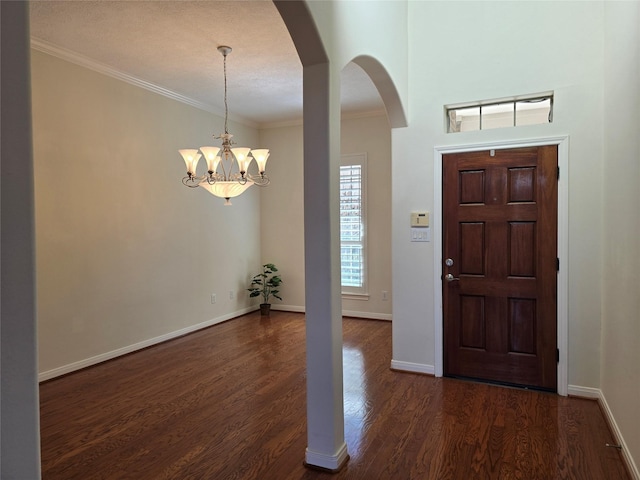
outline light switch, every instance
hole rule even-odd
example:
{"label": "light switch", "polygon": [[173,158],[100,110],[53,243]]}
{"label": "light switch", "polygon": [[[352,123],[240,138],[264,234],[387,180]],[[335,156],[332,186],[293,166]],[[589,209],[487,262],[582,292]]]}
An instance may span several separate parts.
{"label": "light switch", "polygon": [[411,242],[430,242],[430,227],[411,227]]}

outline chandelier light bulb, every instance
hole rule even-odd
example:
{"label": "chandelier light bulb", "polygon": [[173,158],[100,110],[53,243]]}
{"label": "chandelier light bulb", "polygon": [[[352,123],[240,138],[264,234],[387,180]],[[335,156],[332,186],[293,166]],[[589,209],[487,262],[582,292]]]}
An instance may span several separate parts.
{"label": "chandelier light bulb", "polygon": [[258,170],[262,175],[265,171],[266,167],[266,163],[270,153],[268,149],[255,149],[251,150],[251,154],[255,160],[258,167]]}
{"label": "chandelier light bulb", "polygon": [[221,148],[217,147],[205,146],[207,147],[200,147],[200,150],[205,158],[207,163],[208,171],[211,172],[216,172],[217,164],[214,165],[215,160],[217,156]]}
{"label": "chandelier light bulb", "polygon": [[244,147],[238,147],[230,149],[235,157],[238,164],[239,170],[242,174],[248,171],[248,168],[252,158],[249,154],[251,149]]}
{"label": "chandelier light bulb", "polygon": [[187,172],[190,176],[194,176],[196,172],[197,165],[201,155],[199,154],[197,149],[183,149],[178,151],[182,156],[186,164]]}

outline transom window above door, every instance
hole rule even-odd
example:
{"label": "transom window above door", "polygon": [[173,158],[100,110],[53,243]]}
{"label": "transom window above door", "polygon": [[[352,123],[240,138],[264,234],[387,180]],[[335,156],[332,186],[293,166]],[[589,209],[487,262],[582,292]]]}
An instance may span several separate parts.
{"label": "transom window above door", "polygon": [[553,92],[541,94],[522,96],[496,100],[489,100],[445,106],[447,129],[448,133],[483,130],[506,127],[551,123],[553,118]]}

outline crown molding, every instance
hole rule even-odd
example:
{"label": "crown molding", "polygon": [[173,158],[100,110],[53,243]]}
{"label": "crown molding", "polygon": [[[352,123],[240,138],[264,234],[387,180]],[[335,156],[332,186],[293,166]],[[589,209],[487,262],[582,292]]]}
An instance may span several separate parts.
{"label": "crown molding", "polygon": [[[357,112],[349,112],[341,114],[341,120],[346,120],[377,117],[388,117],[385,109],[378,109],[376,110],[372,110]],[[269,122],[260,123],[258,126],[259,129],[267,129],[287,127],[303,126],[303,117],[290,120]]]}
{"label": "crown molding", "polygon": [[[108,65],[96,61],[78,53],[55,45],[49,42],[33,37],[31,37],[31,48],[96,72],[119,80],[144,89],[182,103],[208,112],[220,117],[224,117],[225,112],[211,105],[194,99],[160,86],[118,70]],[[229,119],[235,122],[254,128],[258,128],[258,124],[248,120],[246,118],[233,115],[229,115]]]}

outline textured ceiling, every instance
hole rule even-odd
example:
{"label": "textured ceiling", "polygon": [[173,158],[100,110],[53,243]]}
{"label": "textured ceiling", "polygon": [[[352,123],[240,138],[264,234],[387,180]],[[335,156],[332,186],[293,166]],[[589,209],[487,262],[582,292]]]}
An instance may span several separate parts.
{"label": "textured ceiling", "polygon": [[[31,35],[34,43],[51,51],[65,52],[67,58],[77,56],[190,99],[215,113],[223,113],[223,59],[216,49],[220,45],[230,45],[233,50],[227,60],[229,117],[257,125],[301,120],[302,114],[302,67],[291,38],[273,3],[269,0],[249,1],[94,1],[85,0],[61,1],[31,1]],[[377,91],[367,75],[356,65],[350,64],[342,71],[342,108],[344,113],[352,114],[384,110]]]}

